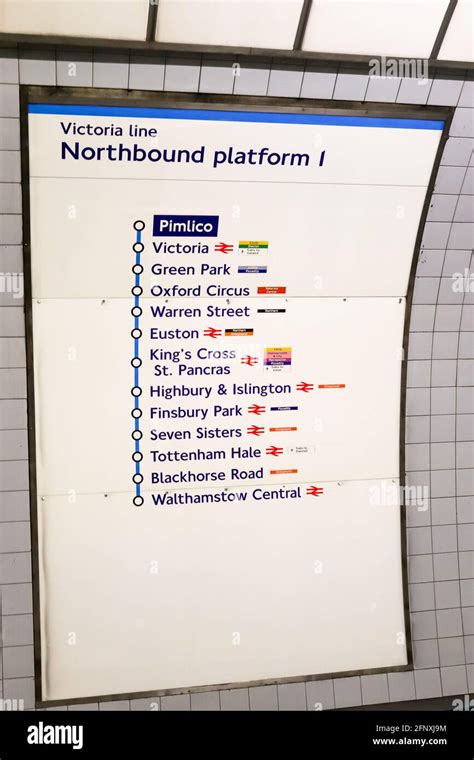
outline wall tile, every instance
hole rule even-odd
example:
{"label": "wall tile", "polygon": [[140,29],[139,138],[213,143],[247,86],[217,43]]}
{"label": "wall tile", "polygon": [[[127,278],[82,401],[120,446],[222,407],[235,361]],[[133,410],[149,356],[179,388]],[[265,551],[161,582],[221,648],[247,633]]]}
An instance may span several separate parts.
{"label": "wall tile", "polygon": [[406,701],[415,699],[414,674],[411,670],[406,672],[392,673],[388,673],[388,681],[390,700],[392,702]]}
{"label": "wall tile", "polygon": [[435,470],[444,469],[454,469],[456,464],[455,449],[455,443],[433,443],[430,447],[430,457],[431,469]]}
{"label": "wall tile", "polygon": [[474,108],[474,81],[465,81],[462,89],[458,104],[461,107]]}
{"label": "wall tile", "polygon": [[264,63],[241,61],[240,75],[234,78],[234,95],[266,95],[269,81],[269,72],[268,65]]}
{"label": "wall tile", "polygon": [[204,692],[191,694],[191,711],[220,711],[219,691],[214,691],[212,692]]}
{"label": "wall tile", "polygon": [[21,84],[36,85],[56,85],[56,65],[55,54],[53,50],[44,50],[34,49],[32,50],[25,50],[20,53],[19,62],[19,75]]}
{"label": "wall tile", "polygon": [[136,699],[130,700],[130,711],[139,711],[156,712],[160,711],[160,696],[151,697],[140,699]]}
{"label": "wall tile", "polygon": [[436,77],[433,82],[428,99],[428,105],[433,105],[456,106],[460,97],[463,84],[463,79],[445,79]]}
{"label": "wall tile", "polygon": [[441,685],[440,672],[438,668],[434,668],[432,669],[424,669],[416,670],[415,673],[416,699],[422,699],[441,697]]}
{"label": "wall tile", "polygon": [[433,563],[431,554],[420,554],[422,555],[408,556],[408,575],[410,583],[419,583],[431,581],[433,580]]}
{"label": "wall tile", "polygon": [[33,615],[9,615],[2,618],[2,639],[4,648],[10,646],[33,645]]}
{"label": "wall tile", "polygon": [[441,666],[453,666],[465,664],[464,644],[463,637],[451,637],[453,638],[440,639],[439,644],[439,648],[440,662]]}
{"label": "wall tile", "polygon": [[397,77],[384,77],[370,76],[367,91],[365,97],[365,101],[392,103],[396,101],[401,82],[401,79]]}
{"label": "wall tile", "polygon": [[441,667],[441,672],[442,690],[443,696],[458,694],[464,695],[467,691],[467,678],[465,666],[458,666],[452,667]]}
{"label": "wall tile", "polygon": [[190,704],[190,694],[182,694],[180,695],[176,695],[164,696],[160,698],[161,704],[161,711],[188,711],[191,709]]}
{"label": "wall tile", "polygon": [[453,497],[449,498],[431,498],[431,506],[432,524],[436,525],[453,524],[456,520],[456,500]]}
{"label": "wall tile", "polygon": [[460,166],[464,167],[468,165],[470,156],[474,150],[474,138],[456,137],[449,137],[443,153],[441,165]]}
{"label": "wall tile", "polygon": [[25,520],[29,520],[29,494],[26,489],[22,491],[11,492],[4,491],[0,492],[0,522],[4,522]]}
{"label": "wall tile", "polygon": [[[460,605],[460,586],[458,580],[445,581],[435,582],[435,601],[437,609],[449,609],[461,606]],[[454,528],[454,534],[456,534],[456,526],[445,526],[441,527],[433,528],[433,542],[435,543],[435,530],[445,530]]]}
{"label": "wall tile", "polygon": [[32,583],[15,583],[10,585],[4,585],[1,590],[2,606],[2,615],[28,614],[32,613]]}
{"label": "wall tile", "polygon": [[427,103],[428,98],[432,83],[432,79],[425,80],[413,78],[403,78],[400,87],[397,98],[397,102],[402,103],[419,104],[423,105]]}
{"label": "wall tile", "polygon": [[326,679],[328,680],[306,682],[306,693],[307,709],[317,711],[327,709],[333,709],[335,705],[334,698],[334,683],[332,679]]}
{"label": "wall tile", "polygon": [[389,703],[388,680],[387,674],[375,674],[373,675],[361,676],[362,701],[363,705]]}
{"label": "wall tile", "polygon": [[[419,257],[416,272],[416,277],[439,277],[442,271],[445,255],[444,250],[431,250],[424,248]],[[455,200],[456,196],[447,196]]]}
{"label": "wall tile", "polygon": [[409,583],[409,591],[410,609],[413,613],[428,610],[434,610],[435,605],[434,590],[434,583]]}
{"label": "wall tile", "polygon": [[407,388],[417,388],[424,387],[429,388],[430,384],[431,361],[418,361],[409,361],[407,367]]}
{"label": "wall tile", "polygon": [[100,88],[128,88],[129,64],[129,58],[128,54],[116,53],[95,53],[93,61],[93,86]]}
{"label": "wall tile", "polygon": [[435,306],[431,305],[427,306],[421,305],[413,305],[411,311],[410,328],[410,332],[429,331],[433,329],[433,327],[435,316]]}
{"label": "wall tile", "polygon": [[356,676],[357,677],[339,678],[334,679],[335,701],[335,707],[340,708],[357,706],[362,704],[362,699],[360,677]]}
{"label": "wall tile", "polygon": [[250,709],[251,711],[274,710],[278,710],[278,704],[277,687],[274,685],[254,687],[249,688],[249,695]]}
{"label": "wall tile", "polygon": [[474,137],[474,110],[470,108],[457,107],[455,111],[450,130],[450,135],[457,137]]}
{"label": "wall tile", "polygon": [[462,635],[463,632],[462,627],[461,613],[459,609],[442,609],[436,611],[436,618],[438,637],[442,638]]}
{"label": "wall tile", "polygon": [[4,678],[21,678],[30,676],[34,676],[34,655],[33,646],[21,646],[5,647],[3,651],[3,658]]}
{"label": "wall tile", "polygon": [[130,711],[130,704],[129,700],[118,700],[116,701],[111,701],[101,702],[99,705],[99,711]]}
{"label": "wall tile", "polygon": [[465,177],[466,171],[465,167],[440,166],[436,179],[434,189],[434,193],[447,194],[459,194]]}
{"label": "wall tile", "polygon": [[272,67],[270,75],[267,94],[271,97],[290,97],[295,98],[299,97],[302,85],[304,66],[289,66],[284,66]]}
{"label": "wall tile", "polygon": [[[433,544],[433,553],[443,555],[444,559],[441,557],[434,557],[435,567],[435,577],[437,573],[438,559],[448,572],[448,565],[452,563],[447,561],[449,558],[453,559],[452,553],[457,553],[457,533],[455,525],[446,525],[444,526],[433,526],[432,530]],[[455,554],[455,558],[457,562],[457,554]],[[457,577],[457,572],[454,577]]]}
{"label": "wall tile", "polygon": [[333,95],[333,99],[337,100],[358,101],[362,101],[365,99],[365,95],[368,85],[368,76],[364,74],[346,73],[342,69],[337,77],[336,83]]}
{"label": "wall tile", "polygon": [[453,220],[455,210],[457,202],[457,197],[453,195],[438,194],[434,193],[432,197],[427,217],[428,221],[439,222],[445,222]]}
{"label": "wall tile", "polygon": [[12,84],[0,84],[0,117],[19,117],[19,86]]}
{"label": "wall tile", "polygon": [[325,71],[320,70],[315,67],[307,66],[303,78],[301,93],[301,98],[322,99],[330,99],[334,90],[337,75],[336,71],[329,70]]}
{"label": "wall tile", "polygon": [[[432,549],[431,530],[429,527],[419,527],[415,528],[407,528],[408,555],[426,555],[431,554]],[[419,582],[414,578],[413,569],[412,567],[410,570],[410,579],[414,582]],[[432,580],[431,576],[428,580]]]}
{"label": "wall tile", "polygon": [[297,683],[279,684],[277,688],[278,692],[278,705],[280,711],[304,711],[307,709],[305,684],[301,682]]}
{"label": "wall tile", "polygon": [[[19,183],[21,179],[20,151],[12,151],[2,150],[0,153],[0,182]],[[0,231],[0,243],[3,245],[10,245],[4,237],[4,233]]]}
{"label": "wall tile", "polygon": [[16,49],[8,49],[4,48],[0,50],[0,83],[11,83],[13,84],[18,83],[19,79],[18,55]]}
{"label": "wall tile", "polygon": [[164,57],[158,56],[150,56],[132,55],[130,61],[129,84],[130,89],[160,91],[164,89],[165,61]]}
{"label": "wall tile", "polygon": [[56,73],[58,86],[83,87],[92,87],[93,66],[92,53],[87,51],[69,50],[57,50]]}
{"label": "wall tile", "polygon": [[474,496],[474,469],[464,469],[462,470],[458,470],[456,474],[456,480],[457,496]]}
{"label": "wall tile", "polygon": [[[430,410],[430,388],[407,388],[406,395],[406,415],[408,416],[429,414]],[[474,393],[473,395],[473,410],[474,408]]]}
{"label": "wall tile", "polygon": [[419,333],[413,333],[409,335],[408,354],[408,359],[418,360],[431,359],[433,338],[433,333]]}
{"label": "wall tile", "polygon": [[413,642],[413,649],[414,669],[430,668],[439,667],[439,662],[438,639],[430,639],[428,640],[417,641]]}
{"label": "wall tile", "polygon": [[429,441],[430,432],[430,417],[416,416],[414,417],[407,417],[406,422],[406,443],[410,444],[421,443]]}
{"label": "wall tile", "polygon": [[474,522],[474,496],[470,496],[464,497],[458,495],[457,500],[457,515],[459,523],[469,523]]}
{"label": "wall tile", "polygon": [[0,553],[29,552],[31,548],[30,533],[30,526],[29,522],[14,522],[3,524],[0,531]]}
{"label": "wall tile", "polygon": [[235,76],[239,74],[239,68],[234,69],[230,61],[222,61],[208,60],[204,59],[201,69],[201,73],[199,85],[199,91],[205,93],[213,93],[232,94]]}
{"label": "wall tile", "polygon": [[23,701],[25,710],[32,709],[35,707],[35,703],[34,678],[15,678],[13,679],[5,679],[3,683],[3,698],[8,699],[17,700],[22,699]]}
{"label": "wall tile", "polygon": [[224,690],[220,691],[220,703],[222,711],[249,711],[249,690],[246,688],[240,688],[238,689]]}

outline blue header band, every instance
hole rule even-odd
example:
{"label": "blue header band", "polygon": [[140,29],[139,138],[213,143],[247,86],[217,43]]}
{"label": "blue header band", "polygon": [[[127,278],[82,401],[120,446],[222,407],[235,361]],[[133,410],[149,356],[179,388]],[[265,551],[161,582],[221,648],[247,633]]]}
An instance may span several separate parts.
{"label": "blue header band", "polygon": [[364,127],[402,129],[443,130],[445,121],[404,118],[353,116],[318,114],[260,112],[252,111],[201,110],[195,109],[129,107],[45,104],[29,104],[28,112],[34,114],[50,114],[70,116],[78,115],[87,116],[120,117],[216,121],[316,125]]}

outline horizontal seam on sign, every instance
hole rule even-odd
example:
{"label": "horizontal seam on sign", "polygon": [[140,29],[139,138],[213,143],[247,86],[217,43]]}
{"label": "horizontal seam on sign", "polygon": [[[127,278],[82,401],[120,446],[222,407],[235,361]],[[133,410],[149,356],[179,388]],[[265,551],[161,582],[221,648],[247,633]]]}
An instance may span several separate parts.
{"label": "horizontal seam on sign", "polygon": [[[293,300],[306,298],[318,300],[325,299],[339,300],[344,298],[348,301],[363,299],[363,300],[372,299],[400,301],[406,301],[406,295],[392,295],[388,296],[376,295],[345,296],[342,292],[340,295],[324,296],[275,296],[276,299],[284,298],[286,300],[291,299]],[[44,302],[48,301],[63,300],[73,301],[88,300],[94,301],[103,300],[132,300],[130,296],[108,296],[104,294],[100,296],[48,296],[44,297],[39,295],[34,296],[31,300]],[[195,302],[201,300],[211,300],[209,296],[196,297],[198,298],[187,297],[179,298],[182,303],[188,300]],[[141,297],[142,301],[156,302],[157,299],[151,296]],[[254,295],[246,297],[246,300],[252,299],[261,300],[261,296]],[[218,297],[224,299],[226,296]],[[272,303],[269,299],[267,303]]]}
{"label": "horizontal seam on sign", "polygon": [[[20,550],[22,551],[11,552],[13,551],[7,552],[3,552],[4,555],[10,554],[14,555],[21,554],[31,554],[31,550]],[[7,585],[9,584],[4,584]]]}
{"label": "horizontal seam on sign", "polygon": [[[441,525],[435,524],[431,527],[436,528],[454,528],[460,524],[456,522],[454,523],[444,523]],[[407,530],[423,530],[430,527],[429,525],[412,525],[407,528]],[[456,554],[456,551],[452,552],[436,552],[436,554]],[[466,523],[462,523],[462,525],[474,525],[474,520]],[[434,554],[434,552],[421,552],[421,554]],[[12,522],[28,522],[24,520],[21,521],[12,520]],[[413,554],[409,556],[415,557],[420,555]],[[469,552],[469,549],[464,550]],[[8,523],[8,520],[4,521]],[[416,581],[413,582],[416,583]]]}
{"label": "horizontal seam on sign", "polygon": [[[28,585],[32,586],[32,582],[31,579],[28,581],[19,581],[5,582],[1,584],[0,588],[5,586]],[[31,611],[30,613],[15,613],[17,614],[32,614]]]}
{"label": "horizontal seam on sign", "polygon": [[[458,470],[474,470],[474,464],[469,467],[439,467],[435,468],[434,472],[454,472]],[[407,446],[422,446],[430,444],[441,443],[456,443],[456,441],[421,441],[414,443],[407,443]],[[418,466],[415,470],[409,470],[407,467],[407,472],[430,472],[427,470],[421,470]],[[467,441],[457,441],[457,443],[473,443],[472,438]],[[7,460],[0,460],[1,461],[15,461],[6,459]]]}
{"label": "horizontal seam on sign", "polygon": [[[285,487],[291,490],[297,487],[312,484],[315,479],[319,483],[331,484],[334,483],[339,483],[343,484],[361,482],[399,481],[399,474],[391,476],[383,476],[375,478],[370,478],[366,477],[362,478],[323,480],[315,478],[311,481],[307,481],[289,484],[286,482],[272,482],[264,484],[254,484],[243,486],[234,485],[230,486],[223,485],[222,487],[210,486],[210,488],[231,492],[237,489],[243,489],[262,488],[269,489],[280,486]],[[125,495],[131,493],[131,491],[114,491],[105,489],[100,491],[84,492],[76,491],[76,496],[83,496],[100,495],[106,493],[109,495]],[[193,488],[186,487],[180,488],[164,488],[158,490],[168,493],[177,493],[193,491],[198,493],[203,490],[202,486],[197,486]],[[68,496],[69,492],[63,493],[42,493],[40,497],[53,498],[61,496]],[[152,493],[155,492],[151,489],[145,493]],[[27,460],[17,460],[20,461],[29,461]]]}
{"label": "horizontal seam on sign", "polygon": [[[437,637],[426,637],[428,638],[416,639],[415,640],[416,642],[429,641],[437,641]],[[462,634],[454,634],[454,635],[439,637],[443,639],[458,638],[462,637]],[[419,612],[437,611],[433,610],[429,609],[431,610],[424,610]],[[460,609],[457,607],[453,608],[447,608],[450,609]]]}
{"label": "horizontal seam on sign", "polygon": [[380,187],[407,188],[417,188],[426,189],[428,185],[408,184],[372,183],[316,182],[291,181],[285,180],[278,181],[272,180],[266,180],[202,179],[198,178],[194,179],[186,177],[173,179],[174,178],[138,177],[119,177],[77,176],[69,175],[65,176],[47,175],[30,175],[30,179],[36,179],[95,180],[149,181],[170,182],[216,182],[238,184],[271,184],[331,186]]}
{"label": "horizontal seam on sign", "polygon": [[7,678],[6,679],[4,675],[4,684],[6,681],[17,680],[30,680],[34,677],[32,676],[23,676]]}
{"label": "horizontal seam on sign", "polygon": [[[429,444],[433,445],[436,443],[472,443],[474,439],[472,438],[468,438],[467,437],[465,441],[457,439],[458,440],[444,441],[407,441],[407,446],[424,446]],[[454,470],[472,470],[474,467],[474,463],[469,467],[436,467],[436,472],[451,472]],[[426,472],[418,467],[414,470],[410,470],[409,471],[407,467],[407,472]],[[444,415],[442,414],[431,415],[433,416],[440,417],[444,417]],[[450,417],[456,415],[447,415]]]}

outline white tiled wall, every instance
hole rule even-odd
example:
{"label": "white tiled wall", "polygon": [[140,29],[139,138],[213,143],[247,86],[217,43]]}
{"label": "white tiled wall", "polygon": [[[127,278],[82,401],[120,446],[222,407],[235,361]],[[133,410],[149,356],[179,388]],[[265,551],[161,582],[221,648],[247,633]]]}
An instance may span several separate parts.
{"label": "white tiled wall", "polygon": [[[254,95],[457,106],[431,202],[416,278],[408,360],[406,465],[408,483],[430,486],[430,508],[425,512],[407,509],[408,572],[414,660],[414,671],[167,697],[100,703],[101,710],[282,710],[328,709],[463,694],[474,688],[474,293],[454,293],[451,287],[453,273],[473,270],[474,204],[474,82],[431,77],[423,84],[411,79],[374,79],[349,69],[294,65],[280,66],[249,60],[242,60],[236,73],[232,60],[185,58],[78,50],[47,50],[21,51],[5,49],[0,51],[0,273],[23,272],[20,188],[19,84],[32,84]],[[0,291],[0,579],[3,646],[3,697],[24,699],[26,709],[34,707],[31,587],[26,420],[26,386],[23,301]],[[93,703],[72,709],[99,709],[99,703]]]}

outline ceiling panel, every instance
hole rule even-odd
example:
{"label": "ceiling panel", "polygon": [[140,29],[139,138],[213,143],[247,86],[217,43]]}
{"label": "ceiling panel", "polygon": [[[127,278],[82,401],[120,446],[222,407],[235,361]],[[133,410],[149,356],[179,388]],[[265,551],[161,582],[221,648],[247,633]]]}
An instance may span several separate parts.
{"label": "ceiling panel", "polygon": [[369,55],[404,56],[425,58],[429,57],[448,5],[448,0],[313,0],[303,43],[303,50],[323,53]]}
{"label": "ceiling panel", "polygon": [[159,42],[282,49],[292,49],[304,0],[160,0],[158,7],[158,18],[156,38]]}
{"label": "ceiling panel", "polygon": [[444,60],[454,60],[459,61],[474,62],[474,0],[458,0],[455,10],[449,25],[442,45],[439,53],[438,58]]}
{"label": "ceiling panel", "polygon": [[145,40],[149,5],[147,0],[0,0],[0,32],[7,33],[113,39],[136,40]]}

